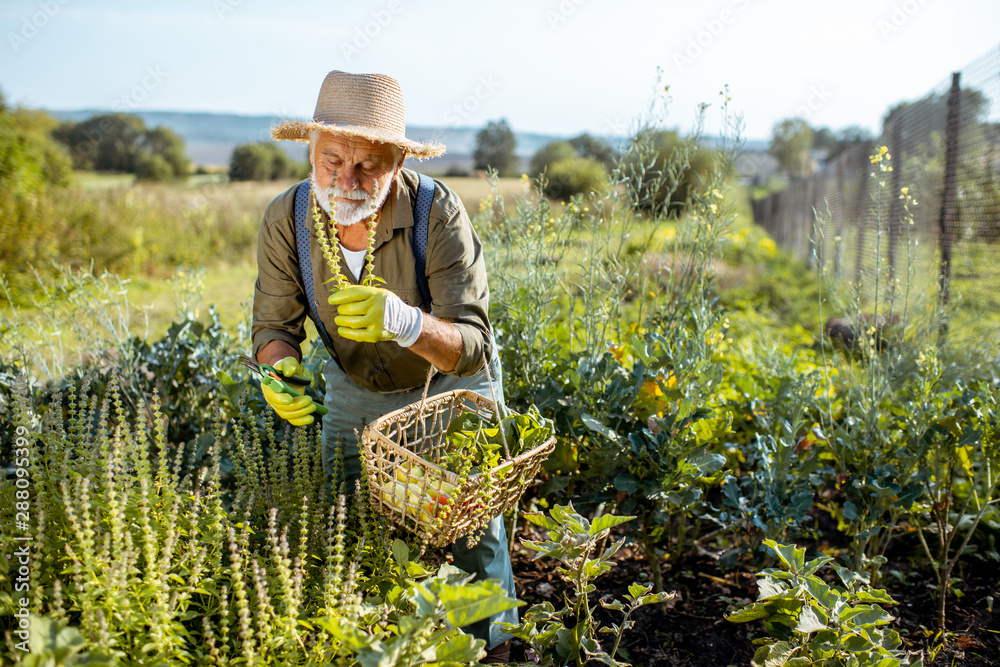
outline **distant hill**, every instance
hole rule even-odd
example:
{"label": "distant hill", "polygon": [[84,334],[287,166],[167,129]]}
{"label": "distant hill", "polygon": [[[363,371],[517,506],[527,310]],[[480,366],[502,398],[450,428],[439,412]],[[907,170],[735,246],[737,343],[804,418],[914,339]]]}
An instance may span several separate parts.
{"label": "distant hill", "polygon": [[[184,139],[188,156],[195,164],[208,167],[223,167],[228,165],[233,148],[238,144],[269,141],[271,128],[284,119],[276,116],[189,112],[143,111],[134,113],[150,127],[165,126]],[[480,127],[451,127],[407,126],[407,136],[419,141],[437,141],[447,145],[447,152],[444,156],[420,163],[422,169],[433,172],[442,172],[454,165],[471,168],[476,134]],[[516,152],[525,165],[534,153],[549,142],[569,138],[578,134],[556,135],[521,132],[515,130]],[[62,111],[50,111],[51,115],[61,120],[83,121],[95,115],[113,112],[99,109],[82,109]],[[298,160],[307,160],[306,146],[292,142],[281,142],[281,146],[292,157]],[[760,141],[746,142],[745,151],[766,150],[767,142]],[[620,144],[624,137],[604,136],[605,140],[614,145]],[[706,144],[713,145],[715,138],[706,138]]]}
{"label": "distant hill", "polygon": [[[270,141],[270,128],[285,119],[276,116],[227,114],[196,112],[151,112],[134,112],[150,127],[161,125],[167,127],[184,139],[188,156],[196,164],[207,166],[227,166],[233,148],[240,143]],[[455,163],[465,163],[471,168],[476,135],[480,127],[443,127],[407,126],[407,136],[419,141],[434,140],[445,144],[447,148],[446,156],[421,163],[442,170]],[[526,161],[540,148],[551,141],[567,138],[563,136],[519,132],[514,131],[517,144],[516,153]],[[112,112],[98,109],[83,109],[67,111],[51,111],[53,116],[61,120],[83,121],[95,115]],[[305,146],[291,142],[281,142],[283,147],[295,159],[306,160]]]}

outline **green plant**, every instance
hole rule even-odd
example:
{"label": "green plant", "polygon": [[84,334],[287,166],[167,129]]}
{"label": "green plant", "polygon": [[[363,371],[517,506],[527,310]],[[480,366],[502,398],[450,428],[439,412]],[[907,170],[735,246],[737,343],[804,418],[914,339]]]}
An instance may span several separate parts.
{"label": "green plant", "polygon": [[549,165],[545,173],[545,195],[556,199],[567,200],[573,196],[579,194],[587,195],[600,189],[602,183],[606,178],[604,167],[597,160],[586,158],[575,157],[568,159],[555,161]]}
{"label": "green plant", "polygon": [[558,370],[563,363],[561,346],[551,344],[565,328],[566,310],[563,300],[562,265],[570,243],[568,235],[582,213],[583,205],[578,201],[557,214],[552,205],[541,193],[541,183],[535,182],[533,195],[517,198],[511,211],[500,192],[497,172],[491,171],[488,176],[492,194],[484,200],[476,219],[476,226],[483,238],[484,250],[491,268],[491,316],[505,375],[505,399],[514,410],[523,411],[535,404],[548,416],[563,396]]}
{"label": "green plant", "polygon": [[[1000,415],[996,390],[987,385],[966,389],[955,399],[960,407],[952,414],[938,422],[928,437],[930,444],[924,464],[927,473],[923,478],[923,493],[914,505],[911,517],[922,548],[934,571],[938,601],[938,631],[946,633],[946,603],[954,582],[951,574],[969,545],[971,539],[990,507],[1000,502],[997,492],[1000,487]],[[938,363],[934,350],[928,350],[923,363],[932,367]],[[934,370],[925,371],[925,377],[934,378]]]}
{"label": "green plant", "polygon": [[[826,448],[846,497],[832,512],[852,540],[853,568],[867,568],[872,582],[877,582],[880,565],[901,521],[920,492],[923,458],[927,450],[929,432],[949,401],[942,397],[953,389],[940,384],[931,392],[915,360],[937,335],[937,314],[932,308],[920,314],[916,299],[913,262],[915,243],[909,232],[914,218],[909,208],[916,204],[906,187],[899,194],[905,214],[900,221],[887,221],[887,176],[893,169],[887,147],[881,145],[870,155],[874,191],[871,210],[876,225],[869,270],[849,285],[822,273],[825,259],[821,252],[818,258],[824,290],[818,296],[818,311],[831,304],[848,312],[855,338],[843,353],[830,356],[831,348],[825,344],[820,347],[824,362],[827,407],[820,422],[827,437]],[[908,259],[904,276],[895,277],[884,238],[884,227],[897,224],[904,228]],[[819,217],[816,248],[824,248],[824,216]],[[912,412],[900,407],[909,404],[916,408]]]}
{"label": "green plant", "polygon": [[[174,285],[178,298],[178,317],[160,340],[150,341],[135,333],[137,309],[128,299],[127,281],[111,274],[96,276],[91,272],[62,269],[59,281],[38,281],[43,294],[36,299],[37,318],[19,317],[17,310],[0,316],[0,325],[6,331],[3,354],[46,381],[45,393],[37,399],[41,404],[72,387],[79,392],[85,382],[99,401],[113,378],[122,389],[119,399],[130,416],[150,414],[152,397],[156,394],[169,425],[168,439],[172,442],[182,442],[194,448],[199,459],[207,453],[222,396],[215,372],[238,367],[236,359],[241,347],[239,338],[222,326],[213,307],[204,320],[197,316],[201,274],[180,270]],[[82,346],[72,355],[67,349],[73,343]]]}
{"label": "green plant", "polygon": [[826,469],[822,456],[825,436],[814,424],[821,411],[817,391],[822,382],[816,371],[806,372],[792,367],[793,361],[774,351],[762,354],[759,362],[749,365],[731,378],[732,389],[741,400],[730,400],[730,408],[737,417],[737,440],[742,454],[739,469],[727,477],[722,488],[722,507],[710,517],[730,530],[738,530],[748,542],[740,548],[756,553],[765,538],[784,541],[806,532],[816,493]]}
{"label": "green plant", "polygon": [[740,623],[762,620],[769,636],[754,642],[762,645],[755,653],[752,664],[756,667],[784,665],[834,667],[888,667],[923,664],[921,657],[911,660],[908,653],[899,649],[901,642],[896,631],[886,627],[895,619],[879,605],[897,604],[883,589],[871,589],[866,576],[836,565],[832,566],[843,586],[831,585],[816,573],[833,558],[821,556],[806,562],[805,549],[779,544],[772,540],[765,540],[779,560],[782,567],[765,569],[758,573],[758,599],[745,608],[734,612],[727,617],[729,622]]}
{"label": "green plant", "polygon": [[[15,504],[14,480],[0,479],[0,544],[7,553],[13,551],[14,508],[28,516],[18,529],[29,532],[30,576],[29,611],[37,617],[34,632],[44,631],[48,640],[30,642],[31,654],[16,647],[9,634],[0,651],[6,664],[197,664],[304,665],[332,663],[363,665],[470,664],[483,655],[482,642],[464,634],[460,628],[518,603],[504,597],[495,581],[469,583],[467,575],[447,566],[434,573],[409,557],[409,549],[399,540],[392,542],[367,510],[360,488],[350,508],[343,494],[329,507],[317,429],[298,429],[277,440],[270,413],[260,423],[245,410],[228,426],[216,425],[207,466],[192,457],[192,448],[167,441],[168,423],[153,397],[150,415],[129,416],[113,376],[101,401],[69,386],[66,398],[54,396],[43,415],[36,414],[24,382],[13,394],[12,420],[21,439],[17,454],[30,476],[28,511]],[[233,448],[235,487],[228,494],[221,485],[221,451]],[[6,589],[0,593],[0,615],[6,623],[21,606]],[[8,559],[0,559],[5,574]]]}
{"label": "green plant", "polygon": [[[410,560],[409,549],[400,539],[392,543],[396,580],[381,599],[396,609],[388,615],[395,626],[395,632],[373,642],[363,638],[356,658],[361,667],[387,667],[428,664],[451,665],[474,664],[485,655],[484,641],[460,632],[461,628],[523,603],[507,598],[497,582],[490,580],[472,582],[469,575],[450,565],[444,564],[433,575],[420,564]],[[346,635],[351,632],[342,627],[340,620],[323,624],[333,632]]]}
{"label": "green plant", "polygon": [[[559,560],[558,575],[569,588],[564,594],[564,607],[558,610],[548,601],[529,607],[518,625],[504,624],[504,629],[530,646],[540,665],[581,665],[593,661],[609,665],[626,665],[616,659],[623,634],[634,624],[630,617],[635,610],[644,605],[662,603],[672,598],[674,593],[650,593],[651,587],[632,583],[624,602],[600,600],[602,608],[621,613],[623,617],[620,624],[603,625],[594,618],[596,607],[589,598],[596,589],[592,582],[613,567],[611,559],[624,544],[625,538],[618,539],[606,548],[602,548],[612,528],[636,517],[605,515],[589,520],[575,512],[573,505],[554,506],[547,517],[541,513],[528,512],[523,515],[531,523],[547,531],[548,539],[537,541],[522,539],[522,543],[536,553],[535,558],[547,557]],[[611,649],[603,648],[599,637],[603,634],[610,635]]]}
{"label": "green plant", "polygon": [[291,178],[302,178],[308,175],[309,169],[307,164],[293,160],[279,145],[273,142],[262,142],[251,144],[241,144],[236,146],[231,154],[229,168],[229,179],[233,181],[264,181]]}
{"label": "green plant", "polygon": [[[556,141],[548,144],[537,151],[530,161],[529,174],[532,178],[540,179],[541,190],[544,195],[555,199],[568,200],[575,195],[586,195],[600,188],[602,180],[606,179],[605,166],[600,160],[585,154],[570,142],[564,141]],[[581,148],[588,149],[605,157],[611,158],[610,147],[586,135],[577,138],[581,143]],[[608,168],[613,163],[609,159]]]}
{"label": "green plant", "polygon": [[86,645],[77,628],[67,627],[47,617],[29,615],[30,635],[27,648],[29,652],[21,663],[26,667],[96,667],[100,665],[115,665],[119,664],[115,658],[99,653],[85,651]]}

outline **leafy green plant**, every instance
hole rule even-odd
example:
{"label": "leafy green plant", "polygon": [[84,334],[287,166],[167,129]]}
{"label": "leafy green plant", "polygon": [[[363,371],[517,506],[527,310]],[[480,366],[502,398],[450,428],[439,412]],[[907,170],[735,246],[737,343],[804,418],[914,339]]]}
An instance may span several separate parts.
{"label": "leafy green plant", "polygon": [[792,369],[775,354],[769,354],[765,359],[731,378],[732,389],[742,400],[730,400],[730,409],[738,415],[739,431],[735,438],[742,454],[739,469],[728,475],[722,487],[722,506],[710,517],[730,531],[738,531],[748,541],[733,551],[756,552],[765,538],[783,541],[808,531],[809,514],[826,467],[822,459],[824,435],[811,421],[819,416],[816,396],[818,383],[817,373],[808,373]]}
{"label": "leafy green plant", "polygon": [[566,309],[563,303],[562,264],[569,246],[569,232],[582,214],[582,205],[578,202],[558,212],[541,193],[541,184],[535,181],[532,195],[517,198],[511,208],[501,194],[496,171],[491,171],[488,176],[492,192],[482,203],[475,220],[484,242],[484,250],[491,268],[491,317],[504,371],[505,402],[518,412],[536,404],[543,413],[549,414],[564,394],[558,379],[562,348],[551,343],[565,328]]}
{"label": "leafy green plant", "polygon": [[779,560],[782,568],[768,568],[758,573],[758,599],[745,608],[734,612],[727,617],[730,622],[741,623],[762,620],[769,636],[755,641],[760,647],[755,653],[752,664],[756,667],[784,665],[834,667],[888,667],[923,664],[921,657],[911,660],[907,652],[898,649],[901,643],[897,632],[887,627],[894,618],[879,605],[897,604],[884,590],[870,588],[867,577],[837,565],[832,566],[843,586],[831,585],[816,573],[833,558],[821,556],[806,562],[804,549],[765,540]]}
{"label": "leafy green plant", "polygon": [[[205,466],[192,447],[168,442],[170,428],[153,395],[150,417],[129,415],[113,375],[101,401],[71,386],[39,416],[23,381],[13,394],[12,420],[23,439],[18,448],[30,475],[29,499],[13,501],[22,492],[11,479],[0,479],[0,546],[13,550],[14,507],[29,517],[30,588],[29,609],[53,641],[31,643],[31,654],[15,648],[10,638],[0,649],[5,664],[193,664],[299,665],[325,663],[372,665],[445,664],[469,664],[483,655],[482,642],[463,633],[462,627],[518,603],[504,597],[495,581],[468,583],[468,576],[452,568],[433,573],[411,559],[402,541],[391,543],[358,492],[349,509],[343,493],[329,506],[317,429],[297,429],[277,438],[269,412],[261,421],[245,411],[228,425],[216,425]],[[232,447],[235,483],[229,498],[221,486],[221,448]],[[0,591],[0,617],[11,620],[16,607],[11,591]]]}
{"label": "leafy green plant", "polygon": [[96,667],[100,665],[115,665],[119,664],[115,658],[99,653],[93,653],[85,650],[85,642],[76,628],[65,627],[58,622],[46,617],[29,615],[29,627],[28,654],[21,663],[26,667]]}
{"label": "leafy green plant", "polygon": [[[382,599],[397,609],[387,616],[395,631],[373,642],[362,636],[356,661],[363,667],[389,667],[426,664],[451,665],[473,664],[485,655],[484,641],[460,632],[460,628],[497,614],[522,603],[506,597],[503,590],[495,580],[471,581],[472,576],[446,563],[433,574],[411,559],[408,547],[399,539],[391,545],[397,577]],[[324,626],[338,635],[359,637],[338,620],[323,621]]]}
{"label": "leafy green plant", "polygon": [[[866,264],[869,268],[849,285],[822,272],[825,259],[820,249],[818,256],[823,290],[817,298],[820,315],[830,303],[848,314],[852,340],[845,350],[828,357],[832,347],[820,345],[824,361],[827,408],[822,416],[822,429],[829,437],[825,443],[845,499],[831,511],[851,540],[853,568],[866,568],[872,581],[877,582],[881,564],[901,522],[920,493],[924,472],[922,466],[933,424],[944,415],[949,400],[943,397],[955,389],[944,383],[932,387],[916,362],[923,349],[935,343],[939,313],[933,308],[919,309],[915,277],[915,240],[911,235],[913,196],[905,186],[898,195],[905,213],[899,221],[887,219],[892,210],[887,179],[893,168],[887,146],[876,147],[869,158],[873,166],[871,214],[875,221],[874,240]],[[887,260],[894,250],[887,245],[885,230],[897,225],[905,234],[907,264],[905,274]],[[820,216],[816,228],[817,248],[824,248],[825,216]]]}
{"label": "leafy green plant", "polygon": [[717,484],[723,478],[724,456],[709,449],[729,430],[729,419],[716,417],[710,410],[700,410],[689,416],[669,415],[661,419],[651,418],[651,426],[630,432],[627,437],[628,448],[621,458],[625,468],[614,477],[613,486],[621,495],[618,505],[619,511],[636,513],[640,520],[635,537],[644,550],[656,591],[663,591],[661,564],[663,550],[676,562],[690,545],[694,532],[689,523],[692,517],[699,517],[708,510],[704,497],[705,489]]}
{"label": "leafy green plant", "polygon": [[[571,505],[554,506],[547,517],[541,513],[529,512],[524,515],[528,521],[548,532],[548,539],[537,541],[522,539],[522,543],[535,552],[535,558],[548,557],[561,562],[556,572],[569,589],[564,592],[565,607],[558,610],[549,601],[534,605],[526,611],[519,625],[504,624],[504,630],[523,640],[535,654],[539,665],[582,665],[590,661],[611,665],[626,665],[616,659],[623,634],[634,624],[630,616],[642,605],[662,603],[673,597],[674,593],[651,593],[651,585],[631,584],[624,601],[599,601],[603,608],[622,613],[622,622],[604,626],[593,617],[597,606],[591,602],[590,595],[597,589],[592,582],[613,567],[611,559],[621,548],[626,538],[622,538],[601,549],[612,528],[636,517],[605,515],[590,520],[578,514]],[[598,637],[603,634],[610,635],[611,649],[605,649]]]}
{"label": "leafy green plant", "polygon": [[[1000,418],[996,389],[981,386],[967,389],[957,398],[960,408],[947,418],[940,421],[929,436],[930,446],[925,461],[927,473],[923,481],[923,493],[914,505],[911,520],[915,526],[922,549],[934,571],[938,601],[938,630],[946,633],[946,603],[954,582],[951,574],[968,547],[973,535],[991,506],[1000,503]],[[924,363],[932,366],[936,364],[935,351],[929,350]]]}

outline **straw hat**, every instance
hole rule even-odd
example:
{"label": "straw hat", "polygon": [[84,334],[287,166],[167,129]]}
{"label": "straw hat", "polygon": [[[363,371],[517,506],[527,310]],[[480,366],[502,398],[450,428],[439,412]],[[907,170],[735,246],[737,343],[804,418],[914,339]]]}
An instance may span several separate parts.
{"label": "straw hat", "polygon": [[312,121],[285,121],[274,127],[271,133],[275,140],[291,140],[309,143],[312,130],[319,130],[342,136],[356,136],[378,143],[397,145],[410,156],[422,159],[438,156],[445,152],[445,145],[438,143],[421,143],[406,138],[403,98],[399,84],[394,78],[379,74],[352,74],[340,71],[332,71],[326,77],[320,90]]}

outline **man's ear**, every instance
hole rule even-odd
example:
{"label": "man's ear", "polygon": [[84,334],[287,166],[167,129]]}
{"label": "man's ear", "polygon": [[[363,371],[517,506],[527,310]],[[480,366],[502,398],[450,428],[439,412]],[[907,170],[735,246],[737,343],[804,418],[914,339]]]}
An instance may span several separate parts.
{"label": "man's ear", "polygon": [[407,154],[404,150],[399,157],[393,176],[394,180],[403,167]]}

